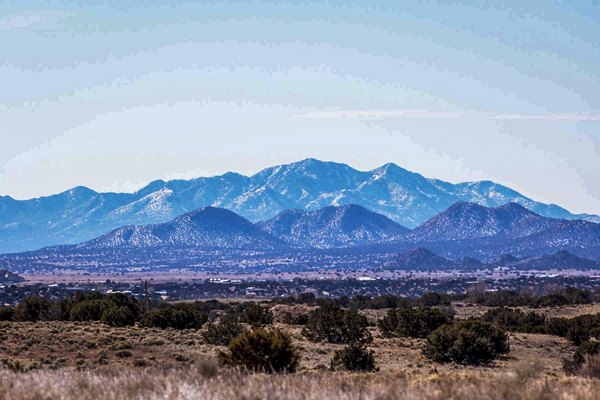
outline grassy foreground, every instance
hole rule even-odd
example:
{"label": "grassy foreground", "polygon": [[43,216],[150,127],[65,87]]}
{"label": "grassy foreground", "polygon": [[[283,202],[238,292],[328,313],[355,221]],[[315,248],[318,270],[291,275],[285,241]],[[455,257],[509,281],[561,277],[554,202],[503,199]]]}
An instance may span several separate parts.
{"label": "grassy foreground", "polygon": [[24,400],[67,399],[95,400],[122,399],[280,399],[303,399],[349,399],[379,400],[394,399],[454,399],[458,400],[505,399],[597,399],[600,394],[600,380],[566,377],[530,376],[518,372],[483,375],[476,372],[434,373],[417,375],[398,373],[356,374],[327,372],[323,373],[311,372],[274,376],[259,374],[244,374],[228,371],[217,373],[213,366],[205,365],[198,370],[160,372],[130,370],[109,372],[79,371],[34,371],[22,374],[0,370],[0,399]]}
{"label": "grassy foreground", "polygon": [[[206,344],[199,330],[183,330],[144,328],[137,326],[117,328],[94,322],[41,321],[37,322],[0,322],[0,400],[35,400],[200,399],[290,399],[354,399],[375,400],[398,399],[445,399],[449,400],[520,399],[600,399],[600,380],[566,375],[562,367],[562,360],[572,358],[575,347],[564,338],[538,334],[510,333],[511,353],[488,365],[475,367],[433,363],[422,355],[423,340],[407,338],[383,338],[376,327],[370,328],[375,341],[368,347],[374,351],[379,372],[369,373],[332,372],[328,368],[332,354],[342,346],[325,343],[311,343],[301,333],[301,327],[277,323],[277,327],[290,334],[301,355],[300,367],[297,373],[285,375],[272,375],[244,373],[218,366],[214,354],[223,347]],[[373,320],[380,315],[369,315]]]}

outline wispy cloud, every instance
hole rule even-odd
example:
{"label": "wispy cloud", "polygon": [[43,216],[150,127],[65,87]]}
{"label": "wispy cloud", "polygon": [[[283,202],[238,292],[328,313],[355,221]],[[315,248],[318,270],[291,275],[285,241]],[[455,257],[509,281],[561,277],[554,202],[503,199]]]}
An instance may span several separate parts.
{"label": "wispy cloud", "polygon": [[298,118],[315,119],[361,119],[366,120],[394,118],[399,119],[456,119],[469,117],[495,120],[520,121],[600,121],[600,114],[596,113],[561,113],[539,114],[510,114],[476,113],[452,112],[440,111],[407,109],[389,110],[380,110],[376,109],[368,110],[341,110],[334,110],[312,111],[294,115]]}
{"label": "wispy cloud", "polygon": [[15,15],[11,16],[0,18],[0,30],[9,30],[23,28],[27,28],[45,20],[47,18],[42,15]]}
{"label": "wispy cloud", "polygon": [[295,115],[299,118],[316,119],[378,119],[391,118],[414,119],[447,119],[460,118],[464,117],[464,113],[458,112],[450,112],[423,110],[338,110],[316,111],[309,112]]}
{"label": "wispy cloud", "polygon": [[499,114],[494,117],[494,119],[499,120],[511,120],[540,121],[600,121],[600,114],[590,114],[568,113],[554,113],[552,114]]}

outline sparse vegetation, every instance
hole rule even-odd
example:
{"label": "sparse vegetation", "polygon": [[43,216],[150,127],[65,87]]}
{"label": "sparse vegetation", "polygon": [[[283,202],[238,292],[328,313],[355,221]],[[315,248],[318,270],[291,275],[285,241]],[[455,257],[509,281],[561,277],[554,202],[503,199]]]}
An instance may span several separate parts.
{"label": "sparse vegetation", "polygon": [[503,307],[498,308],[487,311],[482,317],[483,321],[491,323],[509,331],[515,332],[538,333],[545,333],[545,328],[544,327],[546,320],[545,316],[532,312],[525,313],[519,310]]}
{"label": "sparse vegetation", "polygon": [[[349,398],[396,398],[400,395],[426,399],[588,398],[595,398],[599,363],[596,314],[580,315],[597,309],[590,307],[548,309],[531,311],[502,308],[487,310],[474,305],[475,313],[456,307],[457,317],[453,318],[445,302],[428,308],[421,300],[411,300],[412,308],[402,306],[387,313],[383,310],[342,308],[333,302],[313,300],[315,305],[275,306],[272,314],[264,304],[226,302],[152,303],[150,313],[132,319],[127,304],[110,302],[98,321],[69,321],[71,312],[78,303],[108,300],[91,296],[71,297],[68,302],[48,303],[48,307],[35,307],[37,299],[21,309],[39,318],[35,321],[12,321],[16,308],[6,307],[7,321],[0,322],[0,376],[20,385],[0,381],[0,392],[15,400],[59,397],[67,399],[150,398],[190,399],[199,397],[238,398],[246,396],[291,399]],[[268,321],[269,315],[276,315],[276,328],[242,331],[253,321]],[[166,310],[168,324],[148,325],[140,322],[158,310]],[[307,325],[300,326],[284,314],[291,311],[308,318]],[[359,297],[340,301],[349,307],[372,300]],[[446,317],[445,322],[423,340],[422,333],[441,321],[440,313]],[[301,370],[302,374],[267,376],[250,372],[290,372]],[[220,351],[216,346],[228,346],[218,358],[221,365],[234,368],[219,368],[212,356]],[[510,349],[505,329],[511,331],[510,357],[500,357]],[[193,329],[162,329],[168,327],[184,326],[192,320]],[[439,299],[429,294],[427,302],[436,305]],[[33,379],[37,382],[35,388],[22,389]],[[584,342],[576,349],[573,345],[575,337]],[[241,323],[243,309],[251,316]],[[386,328],[394,339],[382,338]],[[329,367],[337,371],[352,371],[352,374],[327,371]],[[180,318],[173,315],[201,316],[197,318]],[[165,385],[176,389],[167,394]],[[401,325],[409,335],[399,333]],[[482,363],[495,368],[479,368]],[[239,304],[256,304],[258,308]],[[388,297],[384,302],[396,303]],[[367,348],[363,343],[374,342]],[[376,371],[375,375],[361,372]],[[346,342],[343,348],[336,343]],[[378,327],[371,325],[379,320]]]}
{"label": "sparse vegetation", "polygon": [[376,370],[375,360],[373,352],[367,349],[364,345],[357,343],[353,343],[340,350],[336,350],[333,358],[331,362],[331,369],[343,369],[349,371],[361,371],[368,372]]}
{"label": "sparse vegetation", "polygon": [[331,343],[342,344],[355,343],[371,343],[372,337],[367,328],[368,322],[366,318],[354,310],[343,309],[337,306],[327,305],[314,310],[310,315],[308,321],[302,332],[310,340],[314,342],[319,342],[323,341]]}
{"label": "sparse vegetation", "polygon": [[467,364],[476,365],[490,361],[503,354],[507,354],[510,349],[506,332],[497,327],[485,322],[475,321],[459,321],[449,325],[443,325],[430,334],[427,340],[424,350],[424,354],[436,362],[452,362],[460,364]]}
{"label": "sparse vegetation", "polygon": [[50,317],[51,303],[45,299],[35,296],[24,298],[24,300],[16,307],[13,317],[15,321],[36,321],[48,319]]}
{"label": "sparse vegetation", "polygon": [[244,327],[232,318],[224,315],[218,323],[210,323],[202,334],[205,341],[210,344],[215,345],[227,346],[231,341],[233,339],[238,336],[244,331]]}
{"label": "sparse vegetation", "polygon": [[273,324],[273,316],[270,310],[266,307],[260,306],[259,304],[252,302],[247,302],[236,305],[230,312],[237,318],[238,322],[245,323],[257,327]]}
{"label": "sparse vegetation", "polygon": [[152,327],[164,329],[168,328],[181,329],[197,329],[201,328],[203,324],[207,322],[208,316],[197,310],[192,304],[184,303],[179,303],[175,304],[164,304],[156,308],[149,311],[141,316],[140,325],[146,327]]}
{"label": "sparse vegetation", "polygon": [[243,368],[256,372],[274,373],[291,372],[295,371],[299,362],[299,356],[289,336],[277,329],[270,330],[258,329],[250,331],[246,331],[229,343],[227,351],[222,351],[218,353],[219,362],[226,366]]}
{"label": "sparse vegetation", "polygon": [[418,338],[425,338],[432,332],[439,327],[452,321],[453,316],[451,311],[428,307],[413,308],[405,307],[399,309],[389,310],[383,319],[379,320],[378,325],[382,333],[385,337],[400,336],[404,336]]}

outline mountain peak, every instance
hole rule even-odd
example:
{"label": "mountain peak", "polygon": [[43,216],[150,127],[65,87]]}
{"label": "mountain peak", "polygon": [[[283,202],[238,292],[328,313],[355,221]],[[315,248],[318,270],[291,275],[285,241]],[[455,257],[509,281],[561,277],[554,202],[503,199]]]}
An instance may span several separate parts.
{"label": "mountain peak", "polygon": [[94,195],[98,194],[97,192],[85,186],[75,186],[64,193],[66,193],[71,196],[77,197],[84,196]]}
{"label": "mountain peak", "polygon": [[153,247],[178,246],[195,247],[209,249],[273,249],[286,247],[284,243],[261,230],[244,218],[230,211],[214,207],[204,207],[204,208],[190,212],[168,222],[159,224],[139,226],[129,226],[117,229],[99,238],[81,244],[77,247],[84,249],[89,249],[113,247]]}
{"label": "mountain peak", "polygon": [[478,239],[497,236],[515,238],[527,236],[545,230],[557,223],[556,220],[545,218],[515,203],[511,203],[498,207],[486,207],[478,204],[467,202],[459,202],[452,205],[446,210],[411,232],[411,236],[414,241],[421,242],[464,240]]}
{"label": "mountain peak", "polygon": [[401,167],[394,163],[387,163],[383,165],[370,171],[375,177],[392,176],[400,176],[404,177],[409,176],[422,177],[421,175],[407,170]]}
{"label": "mountain peak", "polygon": [[297,247],[333,248],[340,247],[347,247],[385,242],[392,240],[406,233],[408,230],[385,216],[375,213],[355,204],[349,204],[342,206],[328,206],[321,209],[312,211],[300,210],[288,210],[281,213],[269,220],[258,223],[259,227],[272,235]]}
{"label": "mountain peak", "polygon": [[382,264],[382,268],[396,270],[415,270],[424,269],[433,270],[448,269],[454,267],[454,262],[445,258],[439,256],[428,249],[423,247],[419,247],[397,255]]}

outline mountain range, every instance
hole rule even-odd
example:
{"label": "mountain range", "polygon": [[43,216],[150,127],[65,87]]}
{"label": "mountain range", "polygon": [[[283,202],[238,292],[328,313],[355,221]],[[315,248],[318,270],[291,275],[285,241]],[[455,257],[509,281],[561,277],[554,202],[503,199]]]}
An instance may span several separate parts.
{"label": "mountain range", "polygon": [[0,267],[25,272],[63,268],[116,270],[133,267],[142,269],[199,267],[211,271],[227,268],[231,271],[250,268],[255,271],[313,270],[317,268],[380,268],[392,270],[471,270],[504,267],[515,269],[600,269],[600,231],[600,224],[578,220],[554,219],[541,216],[513,202],[494,208],[471,203],[459,202],[411,231],[388,218],[357,205],[328,206],[316,211],[286,210],[268,220],[254,223],[229,210],[212,207],[204,207],[163,223],[121,227],[99,237],[79,244],[50,247],[35,251],[0,256]]}
{"label": "mountain range", "polygon": [[[413,229],[429,220],[457,202],[469,202],[488,207],[496,207],[514,202],[543,217],[556,219],[600,221],[600,217],[586,214],[575,215],[556,205],[537,202],[505,186],[489,181],[470,182],[454,184],[435,179],[430,179],[390,163],[369,171],[359,171],[344,164],[307,159],[299,162],[267,168],[250,177],[234,173],[188,180],[155,181],[134,193],[99,193],[84,187],[77,187],[59,194],[28,200],[17,200],[7,196],[0,196],[0,253],[28,251],[46,246],[74,244],[92,239],[126,225],[144,225],[164,223],[184,214],[208,206],[228,209],[253,222],[270,220],[283,211],[292,209],[314,211],[324,207],[355,204],[387,217],[400,225]],[[349,242],[359,243],[368,236],[356,232],[356,236],[340,239],[340,243]],[[284,222],[271,221],[262,226],[281,226]],[[383,230],[374,237],[382,239],[390,235]],[[292,229],[301,229],[297,222]],[[289,241],[294,233],[290,227]],[[311,246],[319,245],[314,241]]]}

